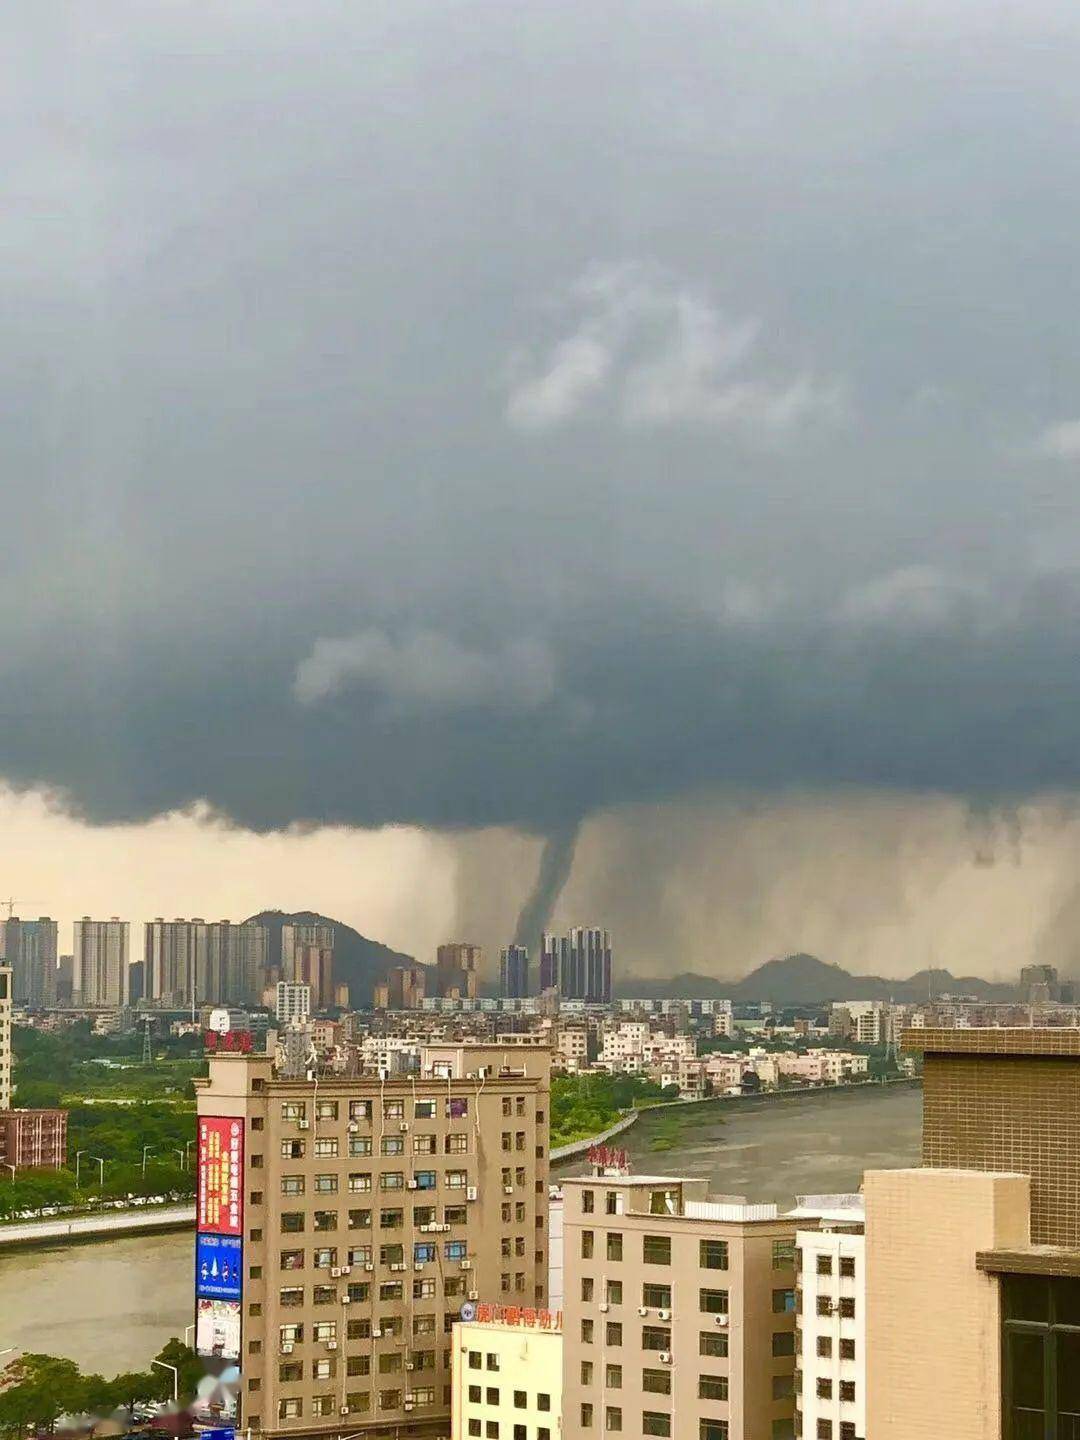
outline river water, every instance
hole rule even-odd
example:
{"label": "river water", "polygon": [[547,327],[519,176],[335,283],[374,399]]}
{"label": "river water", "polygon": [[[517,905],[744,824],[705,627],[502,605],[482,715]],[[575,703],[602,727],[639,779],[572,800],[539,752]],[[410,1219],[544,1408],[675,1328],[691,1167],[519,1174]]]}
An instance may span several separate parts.
{"label": "river water", "polygon": [[[864,1169],[918,1164],[922,1091],[906,1087],[870,1087],[787,1097],[777,1100],[741,1100],[643,1117],[624,1137],[636,1173],[706,1176],[711,1192],[789,1203],[800,1193],[856,1190]],[[193,1236],[190,1231],[0,1253],[0,1350],[10,1347],[72,1357],[86,1370],[107,1374],[145,1367],[166,1340],[192,1323]],[[580,1173],[585,1163],[559,1168],[559,1174]]]}

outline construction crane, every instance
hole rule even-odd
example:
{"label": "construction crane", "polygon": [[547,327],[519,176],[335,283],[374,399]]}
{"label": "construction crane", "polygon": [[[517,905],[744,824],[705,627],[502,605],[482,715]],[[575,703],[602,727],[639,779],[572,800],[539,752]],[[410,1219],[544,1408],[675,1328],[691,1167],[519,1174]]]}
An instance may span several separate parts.
{"label": "construction crane", "polygon": [[13,918],[13,912],[16,904],[25,903],[30,902],[13,897],[5,899],[0,899],[0,905],[6,906],[8,910],[8,919]]}

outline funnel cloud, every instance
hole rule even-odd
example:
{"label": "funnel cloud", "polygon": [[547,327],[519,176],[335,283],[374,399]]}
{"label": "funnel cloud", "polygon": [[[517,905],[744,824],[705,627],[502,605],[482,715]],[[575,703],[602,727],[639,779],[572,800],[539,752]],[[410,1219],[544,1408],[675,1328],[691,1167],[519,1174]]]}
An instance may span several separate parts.
{"label": "funnel cloud", "polygon": [[556,904],[570,874],[581,822],[572,821],[548,834],[544,843],[535,884],[521,911],[515,928],[514,944],[525,946],[538,965],[543,935]]}

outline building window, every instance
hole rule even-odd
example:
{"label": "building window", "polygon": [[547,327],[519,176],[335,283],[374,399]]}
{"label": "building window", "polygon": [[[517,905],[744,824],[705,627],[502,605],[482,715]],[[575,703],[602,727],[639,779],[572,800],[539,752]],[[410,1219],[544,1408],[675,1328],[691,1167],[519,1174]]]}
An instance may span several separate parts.
{"label": "building window", "polygon": [[593,1258],[594,1252],[594,1232],[591,1230],[583,1230],[581,1236],[581,1258],[585,1259],[589,1259]]}
{"label": "building window", "polygon": [[645,1283],[642,1288],[642,1304],[648,1308],[665,1309],[670,1309],[672,1304],[671,1295],[671,1287],[667,1285]]}
{"label": "building window", "polygon": [[651,1393],[667,1395],[671,1394],[671,1375],[670,1370],[645,1368],[642,1372],[642,1390],[647,1393]]}
{"label": "building window", "polygon": [[773,1357],[790,1356],[795,1355],[795,1335],[793,1331],[774,1332],[772,1336],[772,1353]]}
{"label": "building window", "polygon": [[642,1434],[647,1435],[665,1437],[671,1436],[671,1417],[669,1413],[649,1411],[642,1411]]}
{"label": "building window", "polygon": [[594,1213],[595,1198],[593,1190],[582,1190],[582,1209],[583,1213],[590,1214]]}
{"label": "building window", "polygon": [[830,1440],[833,1435],[833,1428],[831,1420],[827,1419],[818,1419],[816,1426],[816,1434],[817,1440]]}
{"label": "building window", "polygon": [[583,1319],[581,1322],[581,1337],[582,1343],[590,1344],[593,1343],[594,1333],[594,1322],[590,1319]]}
{"label": "building window", "polygon": [[703,1419],[699,1423],[699,1440],[729,1440],[729,1424],[727,1420]]}
{"label": "building window", "polygon": [[315,1192],[319,1194],[328,1194],[337,1193],[338,1187],[338,1182],[336,1174],[319,1174],[315,1176],[314,1185]]}
{"label": "building window", "polygon": [[839,1350],[840,1358],[846,1360],[855,1360],[856,1356],[856,1344],[855,1339],[841,1338],[839,1344]]}
{"label": "building window", "polygon": [[648,1351],[666,1352],[671,1350],[671,1332],[669,1328],[645,1325],[642,1328],[642,1349]]}
{"label": "building window", "polygon": [[370,1135],[354,1135],[349,1135],[349,1155],[353,1157],[368,1156],[372,1155],[372,1139]]}
{"label": "building window", "polygon": [[581,1297],[584,1302],[591,1302],[594,1297],[594,1279],[591,1277],[582,1277],[581,1284]]}
{"label": "building window", "polygon": [[794,1240],[774,1240],[772,1244],[772,1268],[777,1269],[793,1267],[795,1259],[795,1245]]}
{"label": "building window", "polygon": [[593,1381],[594,1367],[592,1361],[582,1361],[580,1364],[580,1381],[583,1386],[591,1385]]}
{"label": "building window", "polygon": [[831,1337],[823,1336],[818,1336],[816,1342],[816,1354],[822,1358],[829,1358],[832,1354],[832,1341]]}
{"label": "building window", "polygon": [[701,1268],[728,1270],[728,1242],[723,1240],[702,1240],[699,1244],[699,1263]]}
{"label": "building window", "polygon": [[314,1154],[316,1158],[336,1158],[338,1154],[338,1141],[336,1137],[316,1138],[314,1145]]}
{"label": "building window", "polygon": [[728,1290],[701,1288],[699,1292],[699,1308],[702,1313],[719,1314],[727,1314],[729,1307]]}
{"label": "building window", "polygon": [[839,1303],[839,1312],[841,1317],[851,1319],[855,1318],[856,1312],[856,1303],[854,1297],[841,1297]]}
{"label": "building window", "polygon": [[281,1193],[285,1195],[295,1196],[304,1195],[304,1177],[301,1175],[284,1175],[281,1180]]}
{"label": "building window", "polygon": [[839,1262],[839,1272],[842,1278],[854,1278],[855,1274],[855,1261],[854,1257],[842,1256]]}
{"label": "building window", "polygon": [[611,1347],[621,1346],[623,1337],[623,1328],[621,1323],[617,1322],[608,1322],[606,1326],[606,1344]]}
{"label": "building window", "polygon": [[608,1232],[606,1238],[606,1257],[609,1262],[620,1262],[623,1257],[623,1237],[621,1232]]}
{"label": "building window", "polygon": [[278,1415],[280,1420],[297,1419],[302,1417],[302,1399],[289,1397],[279,1400]]}
{"label": "building window", "polygon": [[717,1357],[726,1357],[728,1353],[728,1336],[726,1331],[718,1330],[716,1331],[703,1331],[699,1333],[699,1354]]}
{"label": "building window", "polygon": [[[608,1389],[622,1389],[622,1366],[617,1364],[607,1364],[605,1371],[605,1384]],[[550,1405],[540,1405],[539,1408],[544,1409],[550,1408]]]}
{"label": "building window", "polygon": [[839,1397],[842,1403],[854,1403],[856,1399],[856,1385],[854,1381],[850,1380],[841,1380],[839,1383]]}
{"label": "building window", "polygon": [[728,1377],[724,1375],[699,1375],[698,1394],[699,1399],[726,1401],[728,1397]]}
{"label": "building window", "polygon": [[831,1255],[825,1254],[818,1254],[816,1258],[816,1273],[820,1276],[831,1276],[833,1272],[833,1265]]}
{"label": "building window", "polygon": [[605,1412],[605,1429],[610,1432],[621,1432],[622,1428],[622,1410],[620,1407],[608,1406]]}
{"label": "building window", "polygon": [[818,1377],[816,1384],[816,1396],[820,1399],[831,1399],[833,1392],[831,1379],[824,1377]]}
{"label": "building window", "polygon": [[777,1314],[784,1313],[794,1313],[796,1308],[795,1299],[795,1291],[791,1289],[773,1289],[772,1294],[772,1311]]}
{"label": "building window", "polygon": [[[621,1281],[613,1280],[607,1280],[605,1299],[609,1305],[621,1305],[623,1298],[623,1286]],[[516,1252],[519,1256],[524,1254],[524,1242],[520,1241],[516,1247]]]}
{"label": "building window", "polygon": [[795,1376],[791,1373],[772,1376],[772,1396],[773,1400],[789,1399],[793,1396],[795,1387]]}
{"label": "building window", "polygon": [[644,1263],[648,1264],[671,1265],[671,1241],[669,1236],[650,1235],[646,1234],[643,1238],[642,1258]]}

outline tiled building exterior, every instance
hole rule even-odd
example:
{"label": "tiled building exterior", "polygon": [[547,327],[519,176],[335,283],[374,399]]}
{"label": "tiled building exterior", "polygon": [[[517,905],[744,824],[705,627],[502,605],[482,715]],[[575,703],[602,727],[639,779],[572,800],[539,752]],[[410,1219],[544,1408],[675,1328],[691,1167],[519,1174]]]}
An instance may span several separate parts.
{"label": "tiled building exterior", "polygon": [[276,1079],[268,1056],[213,1056],[208,1079],[198,1083],[198,1117],[234,1117],[242,1123],[245,1153],[243,1188],[242,1404],[241,1425],[272,1436],[392,1435],[397,1440],[450,1435],[451,1327],[468,1299],[542,1306],[547,1302],[549,1052],[537,1048],[449,1045],[424,1047],[419,1075],[405,1079],[319,1077],[317,1081]]}
{"label": "tiled building exterior", "polygon": [[795,1305],[795,1220],[778,1217],[776,1206],[706,1200],[706,1181],[665,1177],[602,1177],[564,1180],[564,1440],[588,1440],[616,1430],[627,1436],[669,1436],[676,1440],[778,1440],[794,1435]]}

